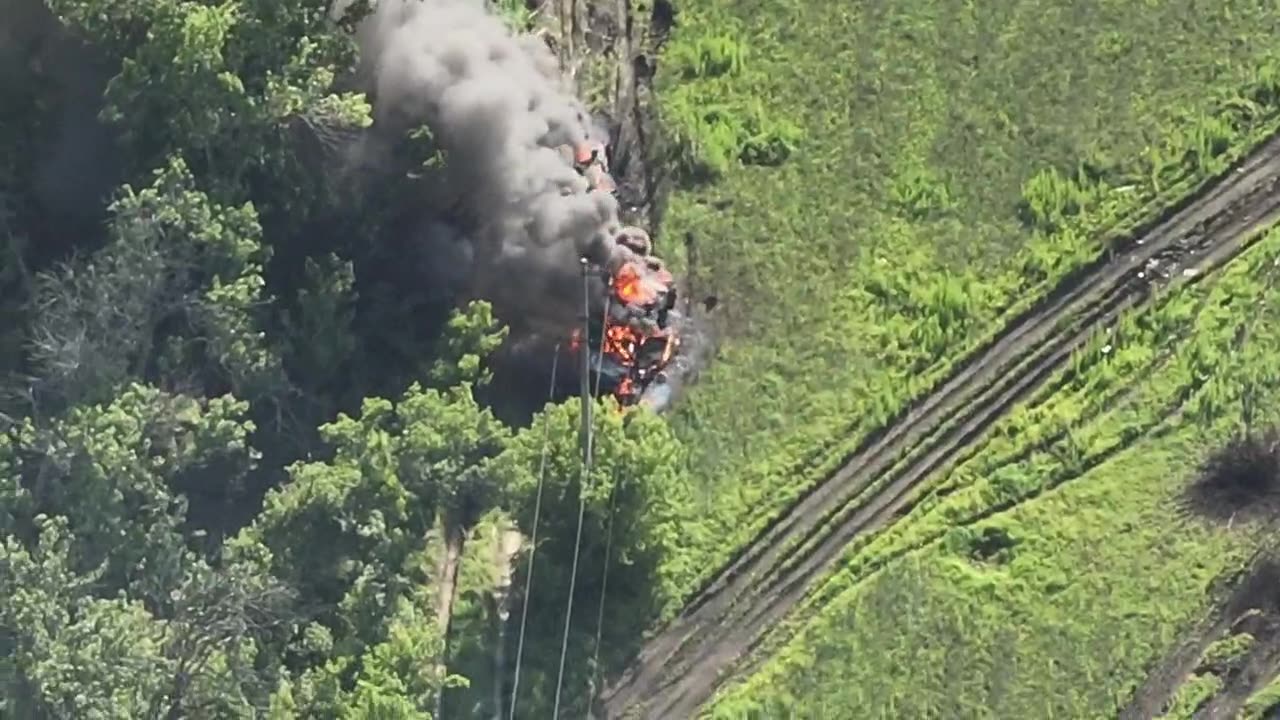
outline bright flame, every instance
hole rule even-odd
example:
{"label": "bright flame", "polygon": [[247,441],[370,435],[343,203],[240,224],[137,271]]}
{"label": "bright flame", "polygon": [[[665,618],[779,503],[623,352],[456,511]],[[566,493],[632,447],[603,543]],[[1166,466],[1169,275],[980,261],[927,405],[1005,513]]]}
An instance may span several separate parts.
{"label": "bright flame", "polygon": [[[614,237],[616,242],[632,256],[607,280],[612,302],[621,305],[624,311],[617,317],[605,317],[599,349],[601,365],[607,359],[624,370],[612,392],[622,406],[633,405],[653,379],[660,375],[677,351],[679,340],[673,328],[667,327],[666,312],[673,306],[674,278],[658,258],[651,255],[652,243],[644,231],[633,228]],[[603,144],[588,141],[562,148],[565,157],[596,191],[614,192],[618,187],[609,173]],[[576,329],[570,339],[571,349],[585,349],[588,340]],[[667,306],[659,308],[660,299]]]}
{"label": "bright flame", "polygon": [[628,305],[637,304],[647,304],[655,299],[656,294],[651,288],[647,287],[636,264],[628,262],[619,270],[613,281],[614,290],[619,300]]}
{"label": "bright flame", "polygon": [[639,343],[639,336],[630,328],[623,325],[611,324],[606,327],[605,333],[604,352],[619,359],[624,365],[634,363],[636,359],[636,350]]}

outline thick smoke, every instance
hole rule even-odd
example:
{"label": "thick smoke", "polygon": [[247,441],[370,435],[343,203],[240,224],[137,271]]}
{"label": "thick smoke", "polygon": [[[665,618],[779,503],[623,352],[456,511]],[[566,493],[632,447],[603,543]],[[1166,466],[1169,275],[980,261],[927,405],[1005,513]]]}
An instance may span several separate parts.
{"label": "thick smoke", "polygon": [[[604,143],[608,139],[564,83],[556,60],[541,39],[515,35],[478,0],[382,0],[358,30],[362,64],[358,75],[376,111],[373,132],[361,153],[374,157],[391,149],[411,130],[426,125],[446,162],[440,176],[423,182],[424,223],[438,228],[444,214],[472,238],[471,267],[456,269],[467,276],[471,295],[490,299],[508,322],[563,331],[583,303],[578,258],[585,255],[601,265],[608,262],[618,226],[618,204],[610,193],[588,192],[588,182],[574,169],[564,149],[587,142]],[[428,241],[437,233],[423,232]]]}
{"label": "thick smoke", "polygon": [[120,180],[120,160],[114,143],[116,132],[98,120],[105,85],[117,69],[107,62],[103,54],[87,46],[68,33],[41,0],[0,0],[0,113],[30,106],[33,92],[42,95],[45,103],[54,110],[38,133],[38,146],[30,154],[38,159],[27,191],[38,207],[30,210],[39,218],[39,230],[53,237],[74,237],[93,228],[101,219],[104,201]]}

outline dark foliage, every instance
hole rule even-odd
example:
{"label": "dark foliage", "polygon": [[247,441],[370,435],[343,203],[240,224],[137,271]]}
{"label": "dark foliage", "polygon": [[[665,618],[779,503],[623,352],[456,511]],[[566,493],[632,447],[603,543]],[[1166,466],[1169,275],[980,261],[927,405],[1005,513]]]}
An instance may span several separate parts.
{"label": "dark foliage", "polygon": [[1238,435],[1206,458],[1198,478],[1190,488],[1190,499],[1197,510],[1211,517],[1227,518],[1240,513],[1270,513],[1280,504],[1280,429],[1273,427],[1265,430]]}

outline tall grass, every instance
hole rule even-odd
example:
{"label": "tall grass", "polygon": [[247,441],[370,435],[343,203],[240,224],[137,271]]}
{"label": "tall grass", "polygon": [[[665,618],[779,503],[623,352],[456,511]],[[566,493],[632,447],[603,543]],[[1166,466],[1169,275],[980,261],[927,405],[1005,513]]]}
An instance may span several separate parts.
{"label": "tall grass", "polygon": [[716,90],[721,84],[740,81],[748,67],[747,43],[735,31],[734,23],[698,34],[678,33],[662,59],[668,75],[678,79],[678,84],[668,88],[662,107],[662,117],[669,145],[668,156],[675,166],[677,178],[683,182],[694,184],[709,182],[719,178],[736,163],[770,166],[782,163],[795,151],[803,133],[797,125],[779,117],[758,97],[743,103],[716,102]]}
{"label": "tall grass", "polygon": [[[1247,424],[1240,401],[1249,388],[1229,381],[1266,365],[1280,348],[1280,306],[1266,301],[1280,277],[1280,234],[1277,228],[1216,277],[1162,296],[1157,302],[1126,314],[1123,321],[1088,345],[1037,395],[996,425],[960,467],[931,481],[929,494],[892,528],[851,548],[844,565],[764,647],[778,652],[759,674],[727,692],[711,712],[716,717],[766,716],[784,706],[803,713],[860,699],[867,711],[961,717],[977,706],[1009,716],[1113,716],[1153,659],[1171,647],[1207,601],[1202,583],[1241,564],[1266,528],[1237,520],[1238,532],[1228,535],[1182,514],[1179,496],[1197,475],[1196,457],[1211,457],[1209,475],[1243,476],[1250,489],[1275,474],[1272,439],[1264,432],[1214,453],[1217,442],[1236,435]],[[934,624],[953,634],[972,666],[995,663],[986,680],[1005,672],[1006,692],[965,684],[968,670],[953,676],[914,669],[903,677],[866,657],[883,657],[886,644],[900,653],[924,652],[929,636],[900,624]],[[909,622],[904,609],[867,601],[908,580],[907,567],[963,568],[962,576],[934,574],[915,580],[921,619]],[[1216,688],[1211,673],[1185,685],[1166,711],[1168,717],[1188,717]],[[1270,376],[1255,389],[1266,410],[1262,423],[1280,418],[1280,377]],[[1078,638],[1078,660],[1065,664],[1054,635]],[[1008,646],[999,629],[1011,623],[1047,637],[1028,636]],[[1206,663],[1240,652],[1236,642],[1206,652]],[[1073,688],[1051,700],[1038,697],[1035,688]],[[980,612],[986,620],[958,623],[965,612]],[[846,679],[840,688],[821,684],[835,675]]]}

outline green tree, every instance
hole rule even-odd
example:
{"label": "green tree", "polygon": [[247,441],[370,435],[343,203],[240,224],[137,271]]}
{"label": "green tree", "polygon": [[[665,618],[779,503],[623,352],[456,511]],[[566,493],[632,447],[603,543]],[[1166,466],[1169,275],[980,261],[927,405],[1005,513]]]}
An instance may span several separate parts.
{"label": "green tree", "polygon": [[279,391],[284,383],[278,358],[257,326],[255,309],[264,302],[262,268],[267,256],[260,242],[261,228],[252,205],[233,207],[217,204],[195,187],[195,179],[183,160],[172,159],[141,192],[126,185],[110,209],[109,243],[93,255],[41,276],[36,293],[31,355],[38,377],[36,401],[51,401],[60,406],[105,400],[119,383],[131,378],[152,380],[163,386],[193,388],[215,393],[228,390],[249,398]]}
{"label": "green tree", "polygon": [[358,341],[355,331],[355,302],[357,298],[353,264],[331,253],[319,258],[304,259],[303,281],[290,308],[281,313],[282,331],[286,348],[285,360],[292,381],[310,392],[311,399],[318,405],[317,414],[323,417],[332,417],[334,405],[340,405],[349,394],[348,389],[360,384],[351,381]]}
{"label": "green tree", "polygon": [[[595,635],[601,631],[600,662],[607,666],[625,657],[643,628],[677,598],[675,588],[695,570],[669,562],[688,533],[700,530],[686,521],[694,505],[686,469],[687,453],[664,420],[646,411],[621,413],[611,399],[598,402],[595,412],[593,472],[583,484],[579,441],[580,403],[575,400],[547,407],[497,461],[497,473],[509,482],[509,503],[523,534],[531,536],[544,443],[543,421],[548,422],[545,482],[542,497],[534,577],[520,577],[514,585],[531,593],[522,685],[531,695],[518,700],[532,717],[550,709],[550,693],[554,692],[577,529],[580,496],[585,502],[583,525],[565,691],[575,704],[573,712],[585,712],[585,697],[594,669],[587,664],[596,653]],[[603,624],[597,626],[597,615],[605,589]]]}
{"label": "green tree", "polygon": [[[320,607],[312,633],[332,639],[318,644],[332,646],[325,666],[300,673],[280,697],[325,716],[355,706],[399,716],[406,707],[430,714],[447,675],[443,663],[460,553],[469,527],[501,497],[491,461],[506,445],[509,431],[475,402],[469,384],[443,390],[412,386],[396,404],[386,399],[367,398],[357,419],[345,415],[320,429],[334,456],[330,460],[295,463],[290,469],[290,483],[270,493],[256,522],[237,543],[242,550],[260,544],[269,551],[273,569]],[[424,652],[434,657],[433,663],[421,663]]]}
{"label": "green tree", "polygon": [[[0,525],[20,537],[31,537],[36,516],[60,515],[69,522],[68,556],[75,572],[102,571],[99,581],[107,591],[128,590],[136,597],[158,603],[182,583],[193,556],[184,530],[217,523],[223,500],[234,498],[236,486],[255,465],[257,453],[247,443],[254,426],[243,418],[247,405],[230,397],[202,400],[166,393],[143,385],[129,385],[110,403],[78,407],[42,427],[28,419],[0,439],[0,475],[5,481],[0,498]],[[189,518],[187,493],[214,500]]]}
{"label": "green tree", "polygon": [[429,370],[429,379],[432,385],[438,387],[450,387],[463,383],[483,385],[492,379],[492,374],[483,368],[483,360],[501,345],[509,333],[509,329],[498,321],[494,315],[492,305],[486,301],[473,301],[463,309],[452,314],[439,341],[435,360]]}
{"label": "green tree", "polygon": [[135,172],[155,165],[174,153],[189,158],[221,199],[238,196],[256,180],[272,179],[275,199],[287,213],[316,186],[293,149],[297,129],[312,127],[366,127],[371,123],[368,104],[361,94],[335,91],[335,77],[353,65],[356,51],[347,26],[329,19],[329,1],[226,0],[217,4],[175,0],[48,0],[53,12],[120,64],[120,72],[107,84],[104,117],[119,127]]}
{"label": "green tree", "polygon": [[289,618],[287,589],[245,564],[216,570],[201,562],[190,563],[184,580],[159,602],[139,600],[124,592],[106,596],[101,593],[105,566],[86,572],[75,571],[75,542],[67,518],[40,515],[34,521],[37,537],[30,550],[12,536],[0,543],[0,643],[5,660],[0,662],[0,686],[7,688],[0,709],[19,717],[151,718],[206,717],[251,717],[267,708],[271,676],[257,665],[257,646],[263,635]]}
{"label": "green tree", "polygon": [[12,536],[0,541],[0,658],[0,686],[5,688],[0,714],[17,717],[135,718],[153,716],[154,698],[163,696],[170,676],[168,661],[163,657],[163,626],[155,622],[140,603],[119,598],[98,600],[88,593],[99,573],[77,573],[73,568],[73,534],[65,519],[41,516],[38,523],[39,540],[30,551]]}

